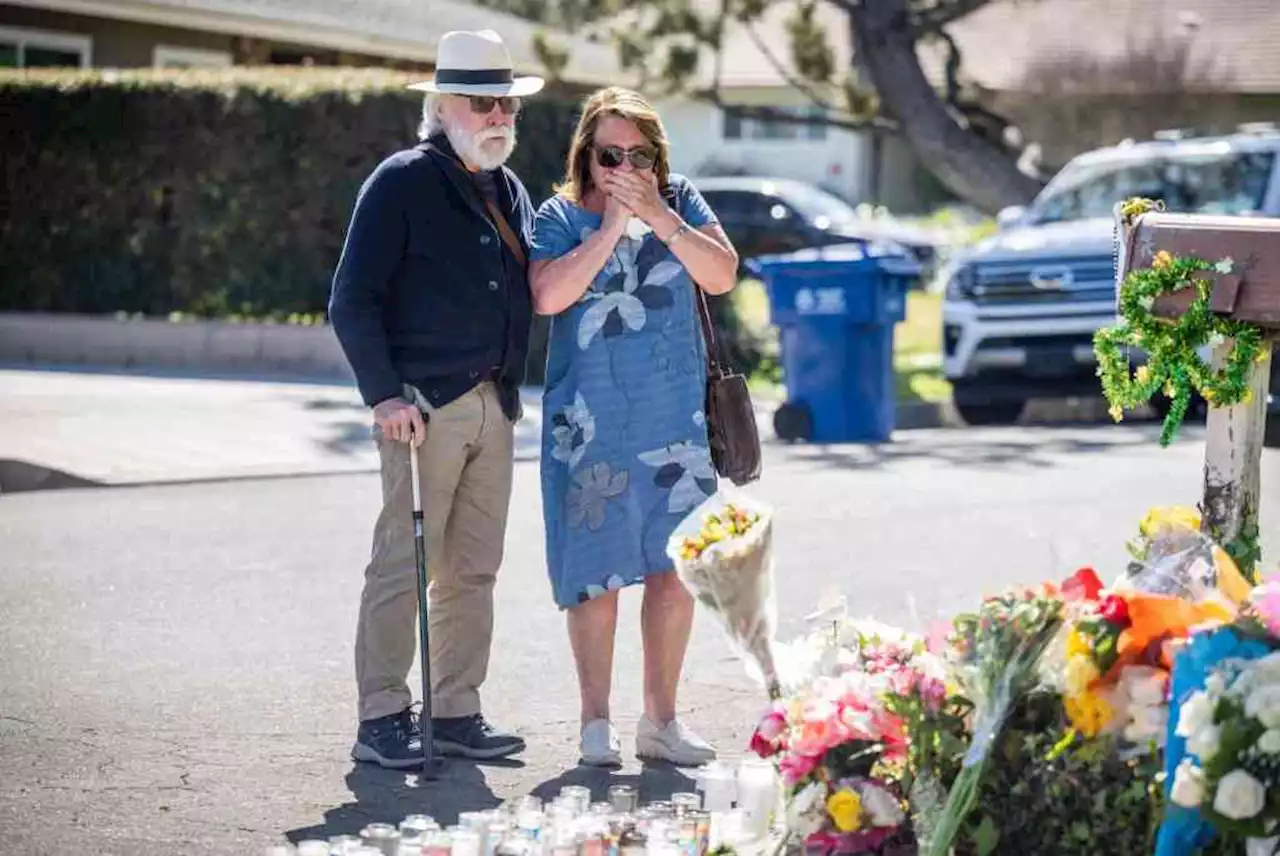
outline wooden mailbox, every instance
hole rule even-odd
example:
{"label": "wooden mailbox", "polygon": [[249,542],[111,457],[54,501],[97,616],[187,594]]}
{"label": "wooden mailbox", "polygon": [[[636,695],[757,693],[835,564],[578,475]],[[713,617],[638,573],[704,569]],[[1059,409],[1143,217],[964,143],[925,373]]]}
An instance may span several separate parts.
{"label": "wooden mailbox", "polygon": [[[1121,284],[1132,270],[1150,268],[1158,252],[1164,251],[1173,256],[1196,257],[1212,265],[1229,258],[1230,272],[1206,271],[1195,276],[1211,282],[1210,309],[1220,316],[1256,325],[1268,333],[1263,358],[1253,366],[1249,379],[1250,398],[1236,405],[1209,408],[1202,501],[1202,530],[1224,545],[1257,530],[1261,461],[1271,366],[1270,349],[1280,325],[1280,218],[1194,215],[1149,211],[1126,221],[1117,205],[1116,213],[1118,234],[1117,285]],[[1158,297],[1150,310],[1154,315],[1172,319],[1184,313],[1196,297],[1193,289],[1185,289]],[[1222,366],[1232,344],[1228,342],[1214,348],[1213,366]]]}
{"label": "wooden mailbox", "polygon": [[[1174,256],[1194,256],[1212,264],[1226,258],[1232,261],[1232,273],[1207,272],[1199,276],[1214,283],[1210,304],[1214,313],[1271,329],[1280,329],[1280,218],[1240,217],[1150,212],[1139,216],[1125,231],[1118,281],[1122,282],[1131,270],[1150,267],[1157,252],[1166,251]],[[1182,314],[1194,299],[1193,290],[1187,289],[1158,299],[1151,310],[1154,315],[1173,318]]]}

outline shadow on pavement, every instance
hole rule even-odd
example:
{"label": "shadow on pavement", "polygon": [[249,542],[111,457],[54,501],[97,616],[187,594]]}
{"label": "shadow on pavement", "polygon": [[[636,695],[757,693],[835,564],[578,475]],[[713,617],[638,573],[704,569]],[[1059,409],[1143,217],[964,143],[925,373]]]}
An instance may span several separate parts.
{"label": "shadow on pavement", "polygon": [[[1050,469],[1061,465],[1063,456],[1117,452],[1136,447],[1158,446],[1159,424],[1141,424],[1133,430],[1117,431],[1108,426],[1068,426],[1077,429],[1069,434],[1054,429],[1060,426],[1020,426],[1015,428],[946,430],[945,440],[939,435],[900,435],[893,442],[882,444],[788,444],[772,441],[765,443],[781,451],[793,461],[822,467],[855,471],[870,470],[905,461],[918,460],[969,469],[1013,468]],[[1186,425],[1179,437],[1193,440],[1199,438],[1195,426]],[[973,431],[972,439],[964,435],[967,431]]]}
{"label": "shadow on pavement", "polygon": [[695,780],[678,768],[671,765],[645,762],[639,774],[621,774],[614,770],[580,765],[540,784],[533,790],[532,794],[545,801],[553,800],[564,786],[584,786],[590,789],[593,802],[608,802],[608,789],[615,785],[628,785],[638,790],[638,799],[641,804],[669,799],[673,793],[694,791]]}
{"label": "shadow on pavement", "polygon": [[325,811],[323,823],[288,831],[284,834],[293,843],[309,839],[326,840],[335,835],[358,835],[361,829],[371,823],[388,823],[396,825],[410,814],[427,814],[444,827],[456,823],[460,812],[492,809],[501,803],[487,784],[482,768],[471,762],[450,759],[441,777],[435,781],[421,782],[414,771],[392,771],[370,764],[356,764],[344,779],[355,800]]}

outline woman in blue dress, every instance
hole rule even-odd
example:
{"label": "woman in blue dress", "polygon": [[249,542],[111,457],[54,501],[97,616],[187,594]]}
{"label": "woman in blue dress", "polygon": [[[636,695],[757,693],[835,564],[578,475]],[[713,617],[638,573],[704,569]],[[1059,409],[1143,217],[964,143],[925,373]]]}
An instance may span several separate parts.
{"label": "woman in blue dress", "polygon": [[529,273],[536,310],[552,317],[544,395],[541,472],[548,566],[555,602],[566,612],[581,694],[581,754],[586,765],[620,765],[621,751],[609,707],[619,589],[643,583],[644,711],[635,734],[637,756],[697,766],[716,757],[713,749],[676,718],[676,691],[693,621],[693,601],[676,576],[664,549],[676,525],[718,487],[708,448],[704,411],[707,360],[697,307],[698,287],[709,294],[727,293],[735,285],[738,256],[705,202],[687,179],[670,174],[667,137],[655,109],[634,91],[611,87],[588,97],[570,149],[564,182],[538,212]]}

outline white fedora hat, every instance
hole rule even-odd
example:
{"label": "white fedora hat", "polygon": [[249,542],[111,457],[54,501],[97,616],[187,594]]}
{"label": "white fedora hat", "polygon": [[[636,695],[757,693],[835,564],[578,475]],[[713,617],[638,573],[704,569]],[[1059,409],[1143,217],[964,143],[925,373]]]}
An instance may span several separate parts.
{"label": "white fedora hat", "polygon": [[418,91],[487,96],[525,96],[534,94],[544,87],[544,79],[535,76],[515,77],[510,56],[500,36],[492,30],[477,31],[452,31],[443,35],[438,44],[436,67],[433,79],[411,84],[408,88]]}

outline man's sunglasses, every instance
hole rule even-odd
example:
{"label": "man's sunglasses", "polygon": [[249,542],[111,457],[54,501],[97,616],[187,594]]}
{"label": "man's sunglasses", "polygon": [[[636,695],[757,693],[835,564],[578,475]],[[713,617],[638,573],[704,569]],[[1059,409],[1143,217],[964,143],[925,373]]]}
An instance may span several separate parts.
{"label": "man's sunglasses", "polygon": [[596,159],[600,166],[607,169],[618,168],[626,159],[635,169],[644,170],[653,167],[656,161],[656,153],[652,148],[644,147],[633,149],[626,149],[616,146],[605,146],[603,147],[595,147]]}
{"label": "man's sunglasses", "polygon": [[488,115],[497,105],[505,115],[515,114],[522,104],[519,98],[510,96],[502,97],[468,95],[471,112],[480,115]]}

